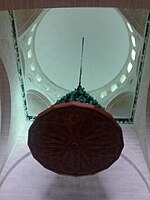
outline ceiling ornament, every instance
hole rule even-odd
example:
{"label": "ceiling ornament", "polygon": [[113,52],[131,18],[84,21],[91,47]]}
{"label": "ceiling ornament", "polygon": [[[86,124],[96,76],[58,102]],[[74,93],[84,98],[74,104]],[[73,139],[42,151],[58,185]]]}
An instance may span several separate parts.
{"label": "ceiling ornament", "polygon": [[82,67],[84,43],[84,38],[82,38],[81,62],[80,69],[79,84],[77,88],[59,100],[52,106],[39,114],[29,129],[28,144],[33,157],[43,166],[47,169],[59,174],[66,175],[77,176],[92,175],[108,168],[118,159],[122,151],[124,145],[122,131],[120,127],[113,117],[108,113],[104,109],[98,102],[97,100],[87,93],[81,85]]}

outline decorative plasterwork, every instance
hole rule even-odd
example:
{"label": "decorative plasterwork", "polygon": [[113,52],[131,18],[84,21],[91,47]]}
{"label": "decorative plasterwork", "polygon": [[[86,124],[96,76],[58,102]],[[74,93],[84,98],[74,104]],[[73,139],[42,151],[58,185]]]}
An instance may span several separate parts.
{"label": "decorative plasterwork", "polygon": [[[24,78],[21,63],[18,44],[17,39],[17,32],[15,26],[15,20],[12,11],[9,11],[10,18],[12,26],[12,30],[14,39],[14,49],[16,53],[16,61],[17,69],[19,77],[22,93],[24,108],[26,113],[26,117],[28,120],[32,120],[36,117],[34,116],[30,116],[28,112],[26,96],[25,91],[24,82]],[[150,17],[148,19],[145,35],[143,49],[141,54],[140,65],[137,80],[136,89],[133,106],[132,107],[132,113],[130,118],[117,118],[116,120],[121,123],[133,123],[136,106],[140,85],[142,74],[142,70],[144,66],[144,61],[146,52],[147,42],[149,35]],[[50,99],[51,104],[55,103],[56,97],[57,99],[65,93],[67,92],[64,89],[63,93],[61,89],[61,95],[57,92],[56,87],[58,86],[54,85],[52,87],[54,97]],[[134,60],[133,58],[135,53],[132,50],[131,55],[132,60]],[[120,81],[124,82],[125,76],[122,76],[122,78],[120,78]],[[31,30],[35,29],[35,24],[32,25]],[[38,81],[39,83],[40,81],[40,77],[36,77]],[[132,41],[133,46],[134,46],[134,42]],[[89,94],[92,94],[94,96],[92,92]],[[105,96],[106,92],[105,94],[101,93]],[[29,56],[30,58],[30,54],[29,52]],[[48,88],[47,86],[47,90],[48,92]],[[97,96],[95,96],[96,98],[97,100]],[[130,27],[129,28],[130,30]],[[132,28],[131,29],[132,31]],[[29,40],[29,37],[28,38]],[[127,69],[128,71],[128,68]],[[130,69],[129,70],[130,72]],[[113,91],[113,88],[112,89]]]}

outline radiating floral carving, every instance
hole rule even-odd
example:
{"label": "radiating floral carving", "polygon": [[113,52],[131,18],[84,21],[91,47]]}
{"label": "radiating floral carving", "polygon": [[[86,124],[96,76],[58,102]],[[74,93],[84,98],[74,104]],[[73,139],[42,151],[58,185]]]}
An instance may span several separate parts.
{"label": "radiating floral carving", "polygon": [[94,174],[103,170],[107,168],[114,162],[119,158],[121,152],[123,147],[123,143],[122,132],[116,121],[108,114],[104,111],[95,106],[87,104],[76,102],[72,102],[68,103],[64,103],[55,105],[43,112],[38,116],[29,130],[29,138],[28,143],[31,151],[35,159],[39,161],[44,167],[57,173],[70,175],[77,176]]}

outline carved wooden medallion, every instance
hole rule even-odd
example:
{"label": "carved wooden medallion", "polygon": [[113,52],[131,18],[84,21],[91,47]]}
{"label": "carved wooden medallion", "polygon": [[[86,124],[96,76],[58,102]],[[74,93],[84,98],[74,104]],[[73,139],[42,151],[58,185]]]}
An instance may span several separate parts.
{"label": "carved wooden medallion", "polygon": [[31,126],[29,130],[28,144],[32,154],[35,159],[42,165],[46,168],[50,170],[59,174],[71,175],[74,176],[91,175],[106,169],[112,165],[119,157],[124,146],[123,142],[122,131],[120,127],[110,114],[102,110],[96,106],[88,104],[76,102],[71,102],[67,103],[63,103],[55,105],[40,113]]}

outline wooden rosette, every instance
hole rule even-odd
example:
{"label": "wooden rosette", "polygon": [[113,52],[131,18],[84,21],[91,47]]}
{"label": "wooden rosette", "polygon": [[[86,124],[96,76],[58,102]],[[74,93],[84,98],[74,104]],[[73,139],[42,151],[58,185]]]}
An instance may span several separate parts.
{"label": "wooden rosette", "polygon": [[61,103],[53,106],[47,109],[38,115],[29,130],[28,143],[30,149],[33,156],[41,165],[50,170],[59,174],[75,176],[92,175],[108,168],[118,159],[120,155],[124,145],[123,140],[122,131],[120,127],[111,115],[96,106],[84,103],[74,102],[70,102],[68,103]]}

